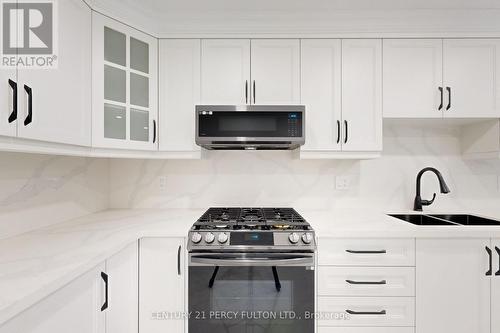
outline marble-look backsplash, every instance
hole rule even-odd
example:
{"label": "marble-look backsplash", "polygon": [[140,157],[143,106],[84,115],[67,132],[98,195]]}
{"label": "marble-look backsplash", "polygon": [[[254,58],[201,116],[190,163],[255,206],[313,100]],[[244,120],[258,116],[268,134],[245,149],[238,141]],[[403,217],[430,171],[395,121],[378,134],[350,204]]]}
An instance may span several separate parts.
{"label": "marble-look backsplash", "polygon": [[109,164],[107,159],[96,159],[11,153],[0,153],[0,239],[48,225],[57,223],[109,208]]}
{"label": "marble-look backsplash", "polygon": [[[293,152],[283,151],[209,151],[207,159],[190,161],[176,160],[163,161],[157,160],[111,160],[110,165],[110,206],[114,208],[205,208],[211,206],[293,206],[299,209],[374,209],[389,211],[411,210],[415,193],[415,178],[418,171],[425,166],[433,166],[441,170],[451,189],[451,194],[438,196],[432,209],[440,210],[487,210],[498,209],[500,196],[499,188],[500,161],[463,161],[460,149],[460,128],[438,120],[416,125],[411,122],[386,125],[384,129],[384,150],[382,158],[362,161],[330,160],[298,160]],[[423,180],[423,198],[430,198],[433,192],[439,189],[434,175],[426,174]],[[336,190],[336,176],[347,176],[351,182],[349,190]]]}

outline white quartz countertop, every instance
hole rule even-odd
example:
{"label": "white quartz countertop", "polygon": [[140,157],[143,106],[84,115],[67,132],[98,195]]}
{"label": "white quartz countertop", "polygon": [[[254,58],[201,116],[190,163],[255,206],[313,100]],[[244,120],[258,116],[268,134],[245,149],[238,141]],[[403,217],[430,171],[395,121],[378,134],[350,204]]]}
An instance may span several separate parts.
{"label": "white quartz countertop", "polygon": [[[64,223],[47,227],[0,241],[0,324],[6,321],[110,257],[132,242],[143,237],[186,237],[188,229],[204,211],[200,209],[169,209],[167,210],[111,210],[90,215]],[[299,211],[315,229],[320,242],[322,237],[361,238],[393,237],[401,238],[500,238],[500,227],[463,226],[417,226],[394,219],[381,212],[355,211]]]}

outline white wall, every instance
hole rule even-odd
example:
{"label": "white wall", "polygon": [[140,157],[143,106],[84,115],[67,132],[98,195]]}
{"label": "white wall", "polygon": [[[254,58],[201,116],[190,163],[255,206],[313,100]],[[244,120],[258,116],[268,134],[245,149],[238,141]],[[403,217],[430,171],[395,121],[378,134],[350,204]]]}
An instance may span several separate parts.
{"label": "white wall", "polygon": [[[441,170],[452,191],[448,196],[439,195],[433,209],[470,209],[475,211],[496,209],[499,205],[498,177],[500,173],[500,161],[463,161],[460,152],[459,129],[436,120],[421,124],[409,123],[385,126],[384,151],[382,158],[368,161],[307,161],[294,159],[292,152],[268,151],[264,152],[240,151],[209,152],[208,159],[199,161],[175,161],[115,160],[110,162],[110,206],[117,208],[204,208],[212,206],[293,206],[299,209],[332,209],[373,208],[385,211],[411,209],[415,191],[415,178],[418,171],[425,166],[434,166]],[[425,198],[430,197],[433,191],[439,190],[434,175],[425,175],[423,182]],[[347,175],[353,180],[349,191],[336,191],[334,178],[339,175]],[[166,177],[165,190],[160,190],[160,177]]]}
{"label": "white wall", "polygon": [[0,153],[0,238],[7,237],[51,224],[57,223],[108,208],[108,184],[108,161],[104,159],[98,159],[7,153]]}

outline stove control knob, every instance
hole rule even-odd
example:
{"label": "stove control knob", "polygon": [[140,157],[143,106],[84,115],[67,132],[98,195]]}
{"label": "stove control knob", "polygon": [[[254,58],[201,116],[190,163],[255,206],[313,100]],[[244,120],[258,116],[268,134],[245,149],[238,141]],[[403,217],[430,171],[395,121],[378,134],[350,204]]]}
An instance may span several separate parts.
{"label": "stove control knob", "polygon": [[194,233],[193,233],[191,237],[191,241],[196,244],[200,242],[202,239],[202,237],[200,233],[196,232]]}
{"label": "stove control knob", "polygon": [[209,244],[213,242],[214,242],[215,238],[214,234],[210,232],[205,235],[205,242]]}
{"label": "stove control knob", "polygon": [[227,234],[225,233],[220,233],[218,236],[218,242],[222,244],[227,242],[228,238]]}
{"label": "stove control knob", "polygon": [[302,241],[306,244],[310,244],[312,242],[313,238],[311,233],[306,233],[302,235]]}
{"label": "stove control knob", "polygon": [[293,244],[297,244],[300,239],[299,235],[296,233],[291,233],[288,238],[289,238],[289,241]]}

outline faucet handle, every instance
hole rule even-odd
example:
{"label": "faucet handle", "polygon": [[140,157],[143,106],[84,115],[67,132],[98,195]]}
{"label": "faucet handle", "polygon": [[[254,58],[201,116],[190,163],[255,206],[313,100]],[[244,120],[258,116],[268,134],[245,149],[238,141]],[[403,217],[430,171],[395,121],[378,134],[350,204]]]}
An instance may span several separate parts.
{"label": "faucet handle", "polygon": [[436,193],[434,193],[432,199],[430,200],[422,200],[421,203],[423,206],[427,206],[431,205],[434,201],[436,197]]}

